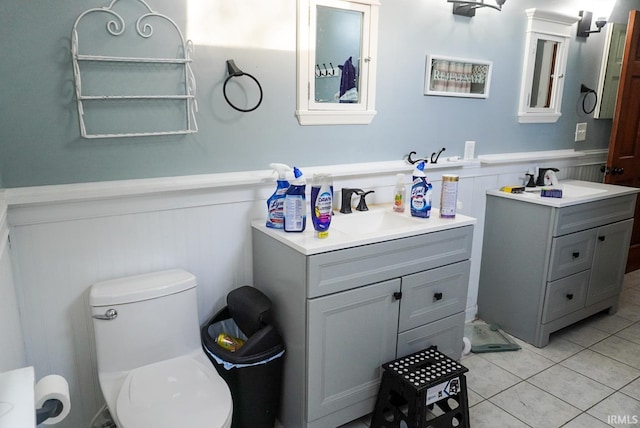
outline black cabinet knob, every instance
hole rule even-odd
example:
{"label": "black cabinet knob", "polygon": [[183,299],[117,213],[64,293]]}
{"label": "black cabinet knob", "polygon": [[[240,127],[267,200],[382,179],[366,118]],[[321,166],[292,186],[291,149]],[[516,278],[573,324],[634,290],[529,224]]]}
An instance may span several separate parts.
{"label": "black cabinet knob", "polygon": [[400,300],[402,297],[402,292],[394,292],[393,295],[394,300]]}
{"label": "black cabinet knob", "polygon": [[572,255],[574,259],[579,257],[580,255],[580,253],[578,252],[573,252]]}
{"label": "black cabinet knob", "polygon": [[600,236],[599,235],[598,240],[602,242],[605,241],[606,237],[604,236]]}
{"label": "black cabinet knob", "polygon": [[566,296],[568,300],[572,300],[574,296],[573,293],[570,293],[566,295]]}
{"label": "black cabinet knob", "polygon": [[442,292],[438,292],[434,294],[434,301],[438,301],[442,299],[443,295]]}

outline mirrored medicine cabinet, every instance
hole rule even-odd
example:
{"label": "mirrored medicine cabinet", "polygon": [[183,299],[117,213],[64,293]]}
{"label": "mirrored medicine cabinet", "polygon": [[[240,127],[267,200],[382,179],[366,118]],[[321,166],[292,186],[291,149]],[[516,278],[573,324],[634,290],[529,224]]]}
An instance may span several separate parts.
{"label": "mirrored medicine cabinet", "polygon": [[518,117],[520,123],[552,123],[557,121],[561,115],[561,105],[571,26],[579,20],[578,16],[567,15],[555,12],[537,9],[526,9],[526,13],[528,18]]}
{"label": "mirrored medicine cabinet", "polygon": [[597,90],[597,102],[594,113],[594,118],[601,119],[613,119],[617,95],[617,91],[620,78],[627,26],[627,23],[609,23],[606,28],[605,39],[600,72]]}
{"label": "mirrored medicine cabinet", "polygon": [[376,113],[375,106],[376,64],[379,2],[375,0],[298,0],[297,86],[297,103],[296,114],[300,125],[365,124],[371,123]]}

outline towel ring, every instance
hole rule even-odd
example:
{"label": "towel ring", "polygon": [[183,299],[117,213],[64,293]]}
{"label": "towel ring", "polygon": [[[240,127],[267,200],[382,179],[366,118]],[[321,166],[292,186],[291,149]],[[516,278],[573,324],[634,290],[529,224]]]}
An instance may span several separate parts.
{"label": "towel ring", "polygon": [[[239,69],[235,64],[234,60],[227,60],[227,67],[229,75],[225,80],[223,87],[223,94],[225,99],[230,106],[234,109],[241,112],[250,112],[256,110],[260,105],[263,99],[263,91],[261,86],[258,80],[252,75],[244,72]],[[227,95],[226,91],[227,85],[232,78],[246,76],[253,80],[257,85],[260,92],[260,97],[256,105],[249,109],[243,109],[236,106],[230,101]]]}
{"label": "towel ring", "polygon": [[[589,114],[593,113],[598,103],[598,95],[596,91],[587,87],[583,84],[581,84],[581,91],[580,89],[581,94],[584,94],[582,101],[582,109],[585,114]],[[589,94],[593,94],[595,98],[595,100],[592,108],[588,110],[587,109],[586,104],[586,100]]]}

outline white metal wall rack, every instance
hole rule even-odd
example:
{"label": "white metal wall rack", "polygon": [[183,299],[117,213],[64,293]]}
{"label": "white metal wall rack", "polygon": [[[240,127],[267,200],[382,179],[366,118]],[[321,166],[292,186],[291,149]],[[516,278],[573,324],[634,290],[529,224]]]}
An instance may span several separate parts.
{"label": "white metal wall rack", "polygon": [[[95,54],[88,48],[83,45],[83,54],[79,49],[79,25],[89,15],[100,13],[107,14],[106,37],[119,37],[125,33],[125,19],[112,8],[120,0],[113,0],[108,7],[92,8],[79,15],[74,24],[72,32],[71,43],[75,89],[81,136],[85,138],[105,138],[174,135],[196,133],[198,129],[195,116],[197,105],[195,96],[196,84],[191,67],[193,48],[191,40],[185,40],[177,24],[167,16],[153,11],[144,0],[129,0],[140,3],[146,10],[135,20],[135,29],[139,38],[150,39],[154,30],[151,20],[157,18],[166,22],[175,29],[175,39],[177,51],[176,58],[146,57]],[[117,124],[113,124],[114,132],[90,132],[85,122],[85,113],[92,109],[99,110],[98,103],[113,103],[116,102],[126,103],[128,108],[136,110],[141,114],[155,103],[167,102],[179,103],[180,118],[178,127],[170,129],[159,129],[166,125],[162,119],[153,124],[160,128],[152,130],[142,129],[150,125],[140,126],[141,132],[128,130],[120,132]],[[90,66],[81,73],[82,68],[91,63],[110,63],[106,70],[116,73],[125,73],[137,67],[152,67],[154,71],[166,72],[166,69],[178,69],[179,73],[167,72],[167,78],[173,78],[178,89],[175,93],[144,93],[140,94],[128,93],[126,89],[109,90],[109,79],[100,78],[103,74],[95,73],[94,80],[98,80],[102,85],[96,92],[105,91],[96,95],[95,83],[90,95],[83,91],[82,78],[92,71]],[[122,52],[128,51],[128,46],[123,46]],[[92,31],[93,41],[95,42],[95,31]],[[112,105],[106,109],[119,109]],[[95,50],[103,43],[96,43]]]}

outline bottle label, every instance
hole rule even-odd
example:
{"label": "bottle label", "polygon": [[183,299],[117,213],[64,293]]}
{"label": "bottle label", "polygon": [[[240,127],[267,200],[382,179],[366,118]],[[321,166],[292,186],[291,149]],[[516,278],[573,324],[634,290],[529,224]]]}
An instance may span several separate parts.
{"label": "bottle label", "polygon": [[397,191],[394,197],[394,199],[393,210],[397,212],[404,212],[404,196],[402,191]]}
{"label": "bottle label", "polygon": [[443,180],[441,190],[440,217],[445,218],[454,218],[456,214],[457,197],[457,193],[458,181],[449,181]]}
{"label": "bottle label", "polygon": [[275,228],[284,228],[284,211],[283,213],[284,205],[284,198],[282,197],[271,199],[268,209],[268,219],[267,226]]}
{"label": "bottle label", "polygon": [[304,231],[304,226],[305,213],[304,199],[301,195],[287,195],[284,204],[284,227],[286,231]]}
{"label": "bottle label", "polygon": [[278,187],[272,197],[267,200],[267,217],[266,226],[270,228],[280,229],[284,229],[284,200],[288,185],[282,184],[279,180]]}
{"label": "bottle label", "polygon": [[328,233],[322,233],[328,231],[331,220],[333,203],[332,187],[325,185],[320,186],[312,186],[311,192],[312,204],[312,219],[315,230],[319,232],[318,237],[326,237]]}
{"label": "bottle label", "polygon": [[425,178],[421,177],[414,177],[414,179],[411,191],[411,198],[410,202],[411,210],[411,215],[416,217],[429,218],[431,209],[431,184],[426,182]]}

